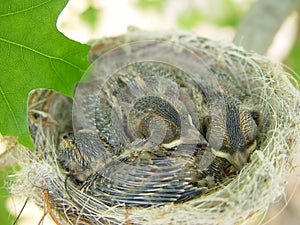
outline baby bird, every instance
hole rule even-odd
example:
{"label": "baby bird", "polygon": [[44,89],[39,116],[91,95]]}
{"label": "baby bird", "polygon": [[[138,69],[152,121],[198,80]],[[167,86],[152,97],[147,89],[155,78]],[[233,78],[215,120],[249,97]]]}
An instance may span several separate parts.
{"label": "baby bird", "polygon": [[210,118],[206,135],[207,140],[212,148],[212,151],[215,156],[223,158],[229,161],[237,170],[241,170],[243,166],[247,163],[249,156],[254,150],[257,143],[255,139],[258,131],[257,121],[258,117],[258,113],[244,108],[243,107],[240,102],[230,97],[224,97],[215,102],[212,107]]}

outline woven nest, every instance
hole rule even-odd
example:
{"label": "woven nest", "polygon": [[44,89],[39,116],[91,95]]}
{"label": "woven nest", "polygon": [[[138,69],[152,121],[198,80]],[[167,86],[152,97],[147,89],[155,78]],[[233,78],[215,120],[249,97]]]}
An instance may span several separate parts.
{"label": "woven nest", "polygon": [[113,48],[128,42],[144,40],[167,41],[188,49],[205,60],[206,65],[211,67],[215,73],[222,74],[228,85],[227,92],[234,95],[241,91],[249,94],[248,105],[259,109],[260,115],[256,149],[250,156],[249,161],[238,174],[198,197],[182,203],[170,203],[159,206],[140,207],[108,206],[96,198],[83,193],[68,181],[66,173],[61,169],[57,161],[57,146],[61,135],[67,131],[72,130],[72,99],[51,91],[39,90],[32,93],[29,102],[29,118],[31,133],[36,145],[37,152],[24,151],[22,156],[21,171],[18,175],[12,189],[13,194],[24,193],[39,206],[46,207],[51,216],[56,223],[67,224],[235,224],[245,223],[258,215],[283,194],[286,184],[287,175],[293,171],[293,160],[296,156],[299,139],[299,113],[300,97],[297,85],[292,76],[280,65],[276,65],[263,56],[245,51],[241,48],[231,44],[217,42],[198,37],[193,34],[181,32],[153,32],[133,31],[117,38],[108,38],[97,41],[89,56],[91,61]]}

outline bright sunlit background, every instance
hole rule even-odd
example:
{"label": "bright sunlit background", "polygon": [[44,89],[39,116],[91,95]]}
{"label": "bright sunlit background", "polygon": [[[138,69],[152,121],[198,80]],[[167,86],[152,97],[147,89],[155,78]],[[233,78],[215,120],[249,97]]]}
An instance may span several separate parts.
{"label": "bright sunlit background", "polygon": [[[233,39],[236,27],[254,1],[254,0],[187,0],[185,1],[179,0],[91,0],[71,0],[59,18],[58,27],[67,37],[83,43],[87,43],[93,39],[97,39],[107,36],[117,35],[126,32],[128,26],[133,26],[147,30],[180,29],[190,30],[198,35],[221,41],[229,42]],[[268,57],[278,62],[285,62],[292,68],[299,73],[300,69],[298,57],[300,57],[300,42],[298,32],[299,23],[298,19],[298,15],[295,11],[285,22],[274,40],[272,47],[268,53]],[[286,196],[275,204],[271,208],[265,219],[266,222],[275,215],[283,211],[280,215],[273,219],[268,224],[275,225],[279,224],[288,225],[295,225],[299,224],[300,218],[300,203],[299,199],[300,195],[300,189],[295,189],[298,179],[294,176],[291,177]],[[25,209],[20,225],[31,224],[38,224],[43,216],[43,210],[39,209],[32,204],[28,204]],[[7,203],[11,213],[15,214],[20,211],[24,203],[24,199],[14,199],[10,198]],[[42,225],[54,224],[47,216]],[[291,201],[289,201],[294,192],[295,194]],[[290,203],[285,207],[287,200]]]}
{"label": "bright sunlit background", "polygon": [[[134,26],[139,28],[148,30],[177,29],[183,29],[190,30],[198,35],[221,41],[229,42],[233,39],[236,27],[254,1],[255,0],[189,0],[185,1],[179,0],[126,0],[122,1],[116,0],[105,1],[93,0],[71,0],[59,18],[58,28],[70,38],[83,43],[86,43],[92,39],[98,39],[104,36],[108,36],[117,35],[126,32],[128,26]],[[277,61],[281,61],[286,58],[296,38],[297,32],[297,13],[293,13],[285,22],[275,39],[272,48],[268,51],[268,56]]]}

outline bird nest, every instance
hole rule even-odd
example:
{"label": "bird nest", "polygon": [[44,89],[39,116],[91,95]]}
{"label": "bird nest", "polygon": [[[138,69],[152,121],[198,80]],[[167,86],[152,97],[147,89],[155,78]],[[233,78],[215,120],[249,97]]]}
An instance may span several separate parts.
{"label": "bird nest", "polygon": [[[94,62],[93,67],[84,77],[85,81],[92,78],[89,88],[84,90],[78,99],[74,101],[76,105],[85,104],[95,97],[91,91],[100,86],[95,85],[91,73],[108,73],[132,62],[146,62],[150,60],[176,65],[188,74],[199,74],[202,87],[208,94],[214,89],[219,89],[217,93],[239,100],[243,106],[256,111],[257,133],[255,137],[256,145],[255,150],[249,155],[247,164],[237,170],[230,168],[233,172],[219,182],[216,182],[202,193],[187,200],[145,205],[129,205],[130,201],[109,204],[101,199],[101,193],[93,195],[78,187],[81,179],[85,179],[84,171],[75,170],[77,181],[72,178],[70,169],[79,157],[72,150],[63,157],[76,158],[63,168],[58,149],[62,147],[61,136],[67,132],[93,127],[95,113],[80,112],[87,117],[74,116],[74,108],[72,99],[49,90],[39,90],[32,92],[29,101],[29,121],[31,133],[37,152],[24,151],[20,162],[21,170],[17,175],[11,192],[16,195],[24,194],[38,205],[45,208],[57,224],[221,224],[230,224],[245,223],[266,209],[273,202],[283,194],[287,181],[287,175],[293,171],[293,160],[297,152],[299,136],[299,109],[300,99],[297,84],[283,66],[275,64],[263,56],[248,52],[232,44],[216,42],[185,32],[155,32],[133,31],[121,36],[102,39],[93,44],[89,57],[90,61]],[[70,142],[64,142],[64,149],[69,147]],[[124,54],[130,55],[125,61]],[[102,77],[100,82],[107,82]],[[103,68],[107,63],[109,68]]]}

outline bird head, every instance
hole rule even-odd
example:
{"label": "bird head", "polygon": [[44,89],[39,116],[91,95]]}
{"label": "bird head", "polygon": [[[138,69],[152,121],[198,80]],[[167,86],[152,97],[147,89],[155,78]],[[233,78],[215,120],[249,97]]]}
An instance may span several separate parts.
{"label": "bird head", "polygon": [[249,156],[255,149],[257,144],[256,140],[258,129],[257,123],[258,113],[254,111],[242,106],[239,102],[231,98],[224,98],[222,107],[218,106],[211,112],[211,116],[206,137],[212,149],[213,154],[218,157],[224,158],[230,162],[238,171],[247,163]]}

